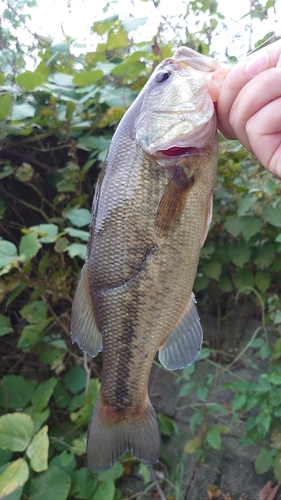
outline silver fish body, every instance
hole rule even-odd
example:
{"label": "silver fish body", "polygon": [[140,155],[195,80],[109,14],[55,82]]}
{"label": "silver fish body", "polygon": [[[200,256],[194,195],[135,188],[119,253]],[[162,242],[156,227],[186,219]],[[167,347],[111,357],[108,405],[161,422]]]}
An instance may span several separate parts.
{"label": "silver fish body", "polygon": [[194,302],[192,290],[196,275],[200,250],[206,237],[212,214],[212,193],[216,173],[218,144],[213,101],[226,72],[218,62],[183,47],[172,58],[164,61],[155,71],[141,93],[123,118],[113,138],[95,193],[86,262],[83,268],[73,303],[71,331],[73,340],[92,357],[103,349],[103,365],[101,390],[89,427],[87,453],[89,467],[95,471],[108,469],[127,449],[148,465],[158,460],[160,449],[160,438],[155,412],[149,400],[147,386],[153,360],[157,352],[161,363],[168,369],[182,368],[195,360],[202,345],[202,330]]}

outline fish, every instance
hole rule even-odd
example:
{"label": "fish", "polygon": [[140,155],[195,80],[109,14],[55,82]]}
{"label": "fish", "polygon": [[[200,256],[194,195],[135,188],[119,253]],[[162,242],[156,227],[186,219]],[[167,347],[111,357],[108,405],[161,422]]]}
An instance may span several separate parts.
{"label": "fish", "polygon": [[125,114],[115,132],[94,195],[86,259],[81,274],[73,301],[71,323],[72,340],[92,358],[103,350],[103,364],[100,393],[90,421],[87,440],[87,464],[93,472],[108,470],[127,450],[145,464],[150,465],[159,459],[161,441],[156,414],[148,396],[148,381],[154,359],[157,352],[160,363],[168,370],[180,369],[193,363],[201,349],[203,334],[193,292],[200,250],[205,241],[212,216],[212,196],[216,175],[218,155],[218,141],[214,103],[217,99],[221,85],[228,71],[228,67],[211,58],[183,46],[157,66],[141,92]]}

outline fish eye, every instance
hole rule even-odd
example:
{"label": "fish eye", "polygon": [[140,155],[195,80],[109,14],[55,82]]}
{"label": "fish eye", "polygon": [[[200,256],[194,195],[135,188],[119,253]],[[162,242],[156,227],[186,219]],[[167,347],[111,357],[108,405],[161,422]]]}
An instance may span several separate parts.
{"label": "fish eye", "polygon": [[161,71],[156,74],[155,79],[156,82],[161,83],[167,80],[171,74],[171,72],[167,71]]}

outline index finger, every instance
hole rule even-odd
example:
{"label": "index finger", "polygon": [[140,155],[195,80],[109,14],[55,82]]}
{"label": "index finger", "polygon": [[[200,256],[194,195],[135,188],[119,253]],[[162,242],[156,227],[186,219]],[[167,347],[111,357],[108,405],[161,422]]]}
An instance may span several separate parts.
{"label": "index finger", "polygon": [[221,132],[229,139],[233,139],[237,138],[234,130],[230,121],[230,111],[238,95],[243,87],[256,76],[266,69],[277,67],[281,52],[281,39],[255,53],[250,55],[233,67],[231,71],[227,76],[222,86],[219,96],[217,105],[218,127]]}

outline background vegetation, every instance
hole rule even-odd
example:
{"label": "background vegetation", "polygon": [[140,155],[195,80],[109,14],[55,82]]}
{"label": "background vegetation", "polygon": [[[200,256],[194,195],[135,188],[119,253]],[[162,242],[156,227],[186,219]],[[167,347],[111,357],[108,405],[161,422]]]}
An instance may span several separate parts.
{"label": "background vegetation", "polygon": [[[85,458],[86,430],[99,388],[101,357],[90,361],[70,342],[69,327],[71,304],[77,280],[85,255],[91,204],[96,182],[116,125],[147,80],[154,66],[173,53],[177,45],[186,44],[204,54],[212,53],[212,38],[217,29],[225,27],[217,2],[206,0],[189,2],[187,9],[178,20],[179,30],[172,19],[164,18],[153,38],[140,42],[135,39],[136,30],[147,20],[132,18],[124,21],[115,15],[92,24],[97,43],[96,51],[77,54],[76,42],[68,37],[56,45],[36,34],[27,46],[17,36],[17,30],[26,24],[25,2],[16,0],[6,5],[0,29],[0,138],[1,142],[0,165],[0,334],[1,338],[0,431],[0,499],[10,500],[29,499],[63,500],[69,498],[118,500],[122,498],[122,475],[130,473],[136,461],[128,456],[106,473],[93,474],[87,469]],[[244,419],[244,430],[241,445],[258,444],[261,451],[255,462],[257,472],[262,473],[273,467],[276,478],[281,482],[281,365],[281,300],[279,296],[281,285],[281,184],[269,174],[236,142],[228,142],[221,138],[221,144],[213,223],[207,242],[202,251],[195,288],[201,312],[214,315],[218,321],[216,338],[206,337],[199,363],[183,371],[178,377],[180,397],[195,393],[200,405],[193,405],[190,437],[186,440],[185,453],[195,453],[200,460],[206,448],[221,449],[221,436],[230,429],[219,421],[221,415],[229,414],[233,422]],[[205,402],[212,387],[224,390],[211,375],[201,385],[193,380],[195,366],[208,360],[231,374],[231,369],[241,358],[245,365],[263,371],[255,382],[234,378],[227,388],[233,391],[232,407],[214,401],[211,406]],[[228,340],[223,355],[221,321],[232,314],[237,291],[240,305],[251,304],[251,312],[261,323],[242,352],[232,350],[240,347],[239,334]],[[275,1],[252,1],[247,16],[264,19]],[[143,494],[153,488],[157,482],[147,467],[139,465],[138,472],[143,479]],[[160,430],[166,436],[176,432],[176,426],[167,416],[159,415]],[[198,18],[196,32],[192,33],[187,29],[190,14]],[[180,486],[176,485],[169,498],[181,498]],[[26,67],[28,57],[34,58],[37,67],[31,70]],[[231,63],[236,58],[225,50]],[[159,0],[154,2],[155,10],[161,7]],[[202,12],[208,21],[200,22]],[[274,326],[274,337],[267,333]],[[264,33],[264,41],[273,34]]]}

